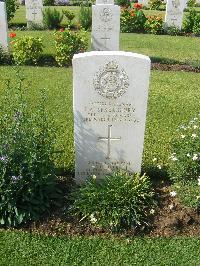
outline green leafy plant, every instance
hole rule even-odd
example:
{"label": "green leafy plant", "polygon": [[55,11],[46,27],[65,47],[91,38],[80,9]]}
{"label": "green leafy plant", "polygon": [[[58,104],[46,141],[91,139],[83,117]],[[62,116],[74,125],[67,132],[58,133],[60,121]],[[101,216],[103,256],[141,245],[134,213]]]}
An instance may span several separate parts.
{"label": "green leafy plant", "polygon": [[150,0],[149,3],[151,11],[152,10],[159,10],[162,4],[162,0]]}
{"label": "green leafy plant", "polygon": [[92,22],[92,10],[90,6],[87,6],[81,5],[79,15],[79,21],[80,25],[83,29],[88,30],[91,28]]}
{"label": "green leafy plant", "polygon": [[187,2],[187,6],[190,7],[195,7],[196,1],[197,0],[188,0]]}
{"label": "green leafy plant", "polygon": [[190,33],[193,32],[193,28],[195,24],[196,16],[197,18],[197,13],[195,9],[193,8],[191,8],[187,13],[183,22],[183,29],[186,33]]}
{"label": "green leafy plant", "polygon": [[107,175],[104,179],[97,181],[95,176],[88,179],[84,185],[83,185],[77,190],[72,193],[72,197],[74,200],[71,210],[72,213],[79,216],[81,220],[86,219],[97,226],[108,228],[115,230],[126,229],[143,226],[148,224],[148,219],[154,205],[154,195],[149,178],[145,175],[141,176],[138,174],[131,174],[124,172],[116,172],[118,173]]}
{"label": "green leafy plant", "polygon": [[134,6],[134,8],[130,9],[124,9],[121,14],[120,25],[121,31],[124,32],[144,32],[144,26],[147,19],[142,10],[141,11],[142,5],[135,3]]}
{"label": "green leafy plant", "polygon": [[15,13],[19,6],[18,1],[16,0],[6,0],[6,2],[5,0],[6,4],[7,18],[8,22],[14,17]]}
{"label": "green leafy plant", "polygon": [[129,7],[131,2],[129,1],[131,0],[117,0],[116,3],[118,5],[122,7],[124,7],[128,8]]}
{"label": "green leafy plant", "polygon": [[60,191],[57,186],[57,179],[55,173],[55,168],[53,163],[55,136],[55,130],[53,118],[49,119],[48,111],[46,109],[46,95],[45,90],[41,91],[40,99],[35,112],[29,108],[28,95],[28,90],[23,86],[24,82],[24,78],[20,76],[19,71],[17,71],[17,83],[7,82],[7,86],[4,93],[1,97],[0,126],[0,224],[8,226],[17,226],[28,221],[38,220],[45,212],[49,212],[53,206],[58,206],[60,201]]}
{"label": "green leafy plant", "polygon": [[55,32],[55,37],[56,57],[56,62],[57,62],[59,66],[69,66],[71,63],[72,58],[75,53],[79,53],[85,51],[88,45],[87,44],[87,39],[86,32],[82,30],[81,31],[77,31],[75,32],[68,29],[62,30]]}
{"label": "green leafy plant", "polygon": [[59,11],[54,8],[53,9],[49,8],[46,8],[43,12],[43,20],[44,26],[45,26],[49,29],[56,29],[60,27],[63,17],[63,16]]}
{"label": "green leafy plant", "polygon": [[12,48],[12,53],[14,60],[17,65],[33,64],[37,64],[43,51],[43,47],[42,40],[41,38],[28,36],[23,36],[23,37],[15,39],[12,43],[13,47]]}
{"label": "green leafy plant", "polygon": [[43,5],[46,6],[54,6],[54,0],[43,0]]}
{"label": "green leafy plant", "polygon": [[145,31],[148,33],[155,34],[161,34],[163,31],[163,21],[162,17],[158,16],[148,16],[144,26],[145,27]]}
{"label": "green leafy plant", "polygon": [[174,26],[167,26],[169,27],[165,27],[164,30],[165,34],[173,36],[176,36],[181,35],[181,31],[178,27]]}
{"label": "green leafy plant", "polygon": [[195,18],[194,25],[192,30],[194,34],[199,35],[200,35],[200,14],[197,14]]}
{"label": "green leafy plant", "polygon": [[75,17],[75,16],[74,12],[73,12],[69,10],[62,10],[62,12],[67,19],[68,21],[68,25],[71,26],[72,25],[72,21]]}
{"label": "green leafy plant", "polygon": [[170,175],[173,180],[184,181],[190,180],[192,179],[197,180],[200,175],[200,149],[199,151],[200,145],[200,113],[186,125],[181,125],[177,131],[177,133],[173,140],[171,144],[172,148],[172,154],[170,158]]}

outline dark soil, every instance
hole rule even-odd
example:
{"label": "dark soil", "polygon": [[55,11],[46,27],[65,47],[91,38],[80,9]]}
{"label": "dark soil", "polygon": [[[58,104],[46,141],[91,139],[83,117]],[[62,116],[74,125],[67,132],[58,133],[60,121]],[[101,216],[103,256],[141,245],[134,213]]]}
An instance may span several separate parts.
{"label": "dark soil", "polygon": [[94,235],[100,235],[105,237],[113,234],[117,237],[147,236],[156,237],[162,236],[166,237],[177,236],[200,236],[200,213],[196,210],[191,208],[187,208],[181,205],[181,204],[176,197],[170,197],[170,191],[168,186],[163,186],[157,189],[157,191],[159,202],[159,206],[158,206],[153,219],[151,222],[151,227],[149,228],[136,229],[118,233],[114,233],[109,230],[98,228],[92,226],[86,222],[79,222],[77,218],[68,217],[60,214],[63,210],[55,212],[51,217],[45,218],[41,221],[36,223],[31,224],[21,229],[23,230],[38,234],[53,235],[59,235],[57,236],[66,235],[85,235],[89,236]]}
{"label": "dark soil", "polygon": [[171,64],[157,63],[153,63],[152,62],[151,67],[154,70],[171,71],[178,71],[193,72],[200,73],[200,67],[192,67],[191,65],[183,64],[184,65],[180,64]]}

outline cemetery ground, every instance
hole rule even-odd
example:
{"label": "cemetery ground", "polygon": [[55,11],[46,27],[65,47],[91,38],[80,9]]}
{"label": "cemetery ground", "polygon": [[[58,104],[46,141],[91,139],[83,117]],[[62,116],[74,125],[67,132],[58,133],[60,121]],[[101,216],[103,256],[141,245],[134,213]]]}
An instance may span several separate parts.
{"label": "cemetery ground", "polygon": [[[157,203],[149,220],[150,227],[115,232],[97,227],[88,222],[80,222],[78,218],[70,215],[68,211],[70,190],[74,174],[74,148],[72,82],[72,68],[57,67],[55,60],[54,39],[52,31],[27,31],[16,30],[17,37],[26,35],[43,37],[44,49],[43,56],[38,66],[25,66],[17,67],[13,65],[0,66],[0,92],[2,96],[6,91],[5,83],[9,77],[11,84],[17,83],[16,70],[25,76],[24,83],[28,92],[28,101],[31,112],[36,113],[38,106],[38,102],[41,95],[40,90],[44,88],[47,94],[46,111],[49,118],[55,121],[56,135],[56,149],[59,153],[55,161],[57,175],[64,198],[61,208],[51,209],[38,222],[31,222],[17,228],[0,228],[0,265],[51,265],[88,265],[92,264],[103,265],[196,265],[200,264],[199,242],[200,230],[200,223],[199,210],[196,205],[196,196],[199,192],[199,184],[191,182],[185,184],[176,182],[175,184],[171,182],[168,173],[169,164],[171,153],[171,141],[177,134],[177,128],[186,123],[199,112],[200,78],[200,61],[199,38],[180,36],[153,35],[145,34],[120,34],[120,50],[142,53],[149,56],[153,62],[150,83],[142,169],[150,177],[155,191]],[[15,23],[24,23],[24,8],[20,7]]]}
{"label": "cemetery ground", "polygon": [[[156,190],[160,199],[155,215],[151,230],[140,232],[129,231],[118,234],[113,234],[109,231],[97,230],[88,225],[79,225],[78,221],[71,220],[59,212],[55,212],[49,217],[44,217],[40,222],[30,224],[18,230],[0,230],[0,265],[24,265],[28,262],[32,265],[63,265],[67,263],[71,265],[88,265],[95,262],[101,265],[146,265],[161,265],[164,259],[166,265],[199,265],[199,250],[200,220],[194,208],[188,207],[192,205],[192,188],[182,187],[179,192],[177,197],[173,198],[168,194],[176,188],[170,185],[165,171],[170,153],[170,141],[179,125],[189,120],[199,109],[200,79],[199,73],[178,71],[163,71],[153,70],[151,76],[143,161],[143,170],[149,174],[155,184]],[[29,91],[31,109],[34,110],[39,94],[39,88],[48,88],[48,110],[53,111],[58,128],[57,137],[58,149],[63,151],[57,164],[58,168],[58,175],[67,180],[73,176],[74,166],[73,128],[72,93],[72,68],[42,67],[19,67],[26,77],[25,82]],[[16,82],[15,71],[12,66],[0,66],[0,90],[4,90],[5,81],[9,77],[12,82]],[[133,237],[134,235],[147,236],[143,238]],[[173,238],[161,238],[167,236],[176,236]],[[185,198],[187,189],[190,194]],[[173,209],[169,208],[173,203]]]}

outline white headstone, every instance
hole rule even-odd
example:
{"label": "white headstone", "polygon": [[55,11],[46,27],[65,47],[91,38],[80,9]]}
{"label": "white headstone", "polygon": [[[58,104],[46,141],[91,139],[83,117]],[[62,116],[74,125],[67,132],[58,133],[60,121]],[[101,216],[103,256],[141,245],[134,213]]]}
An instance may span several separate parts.
{"label": "white headstone", "polygon": [[26,10],[26,14],[27,24],[28,26],[35,25],[42,25],[43,23],[43,12],[42,14],[43,8],[43,4],[42,0],[25,0]]}
{"label": "white headstone", "polygon": [[174,26],[180,29],[181,29],[182,26],[183,14],[185,6],[185,1],[183,0],[167,0],[166,11],[165,20],[166,26]]}
{"label": "white headstone", "polygon": [[106,0],[97,0],[97,4],[92,6],[92,50],[98,51],[102,51],[106,50],[111,51],[115,51],[119,50],[119,45],[120,25],[120,7],[116,5],[112,4],[114,2],[111,0],[107,0],[106,4],[102,3]]}
{"label": "white headstone", "polygon": [[7,17],[6,6],[5,2],[0,2],[0,46],[2,46],[2,47],[6,52],[8,49],[8,32]]}
{"label": "white headstone", "polygon": [[112,52],[107,51],[103,52],[91,52],[74,55],[73,62],[74,112],[75,155],[75,177],[77,182],[82,182],[88,177],[94,174],[98,177],[102,177],[106,174],[120,169],[124,169],[133,172],[140,172],[142,158],[145,126],[150,70],[150,61],[149,57],[143,55],[120,51]]}
{"label": "white headstone", "polygon": [[150,0],[138,0],[138,3],[143,4],[141,5],[147,6],[149,1]]}

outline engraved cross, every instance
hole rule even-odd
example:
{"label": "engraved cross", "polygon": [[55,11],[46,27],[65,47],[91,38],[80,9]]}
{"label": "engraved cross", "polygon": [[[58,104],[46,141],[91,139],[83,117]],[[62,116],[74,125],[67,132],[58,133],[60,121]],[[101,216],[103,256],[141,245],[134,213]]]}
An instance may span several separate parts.
{"label": "engraved cross", "polygon": [[104,37],[101,37],[101,40],[104,40],[104,47],[106,47],[108,39],[109,40],[111,39],[107,37],[106,38],[106,33]]}
{"label": "engraved cross", "polygon": [[33,16],[34,14],[34,21],[35,19],[35,15],[37,15],[36,8],[35,6],[34,9],[32,13]]}
{"label": "engraved cross", "polygon": [[116,138],[112,138],[111,133],[111,129],[112,125],[108,125],[108,136],[106,137],[99,137],[98,140],[106,140],[108,144],[108,152],[106,158],[106,159],[110,159],[111,149],[111,141],[115,141],[119,140],[117,141],[121,140],[121,137]]}

